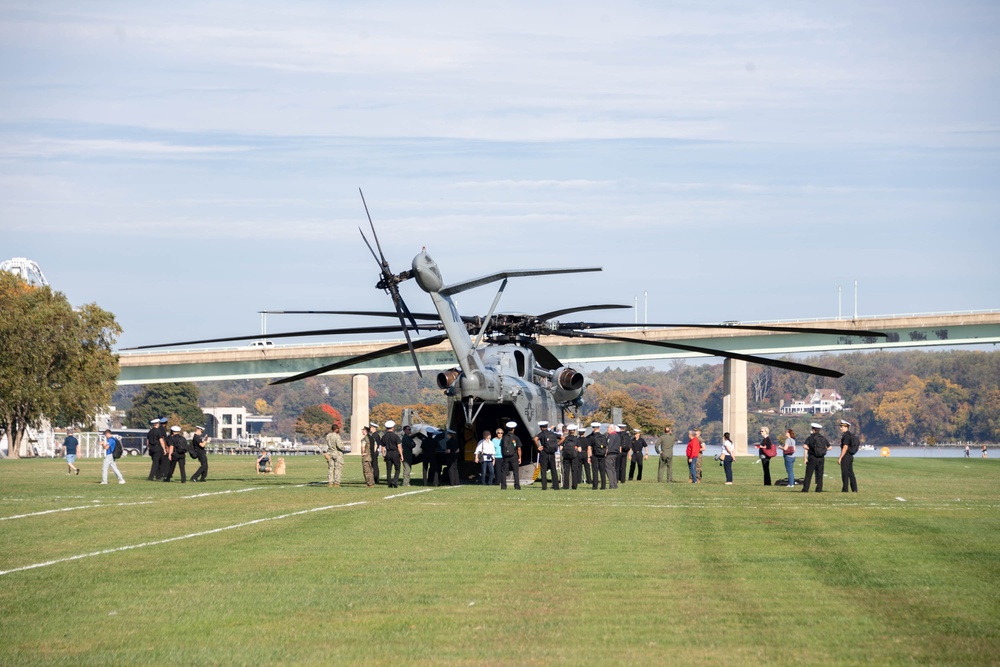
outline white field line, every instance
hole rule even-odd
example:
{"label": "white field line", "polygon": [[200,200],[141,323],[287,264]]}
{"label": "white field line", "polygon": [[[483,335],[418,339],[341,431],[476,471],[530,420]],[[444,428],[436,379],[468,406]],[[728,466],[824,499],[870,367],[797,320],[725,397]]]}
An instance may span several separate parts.
{"label": "white field line", "polygon": [[121,507],[154,504],[154,501],[141,501],[137,502],[127,502],[103,505],[101,504],[62,508],[4,517],[0,517],[0,521],[25,518],[50,514],[55,513],[72,511],[84,509],[89,509],[107,507]]}
{"label": "white field line", "polygon": [[276,521],[309,513],[367,504],[368,500],[338,505],[331,505],[308,509],[277,516],[263,518],[223,527],[160,540],[119,547],[42,562],[2,571],[0,571],[0,576],[77,560],[159,545],[218,533],[271,521]]}

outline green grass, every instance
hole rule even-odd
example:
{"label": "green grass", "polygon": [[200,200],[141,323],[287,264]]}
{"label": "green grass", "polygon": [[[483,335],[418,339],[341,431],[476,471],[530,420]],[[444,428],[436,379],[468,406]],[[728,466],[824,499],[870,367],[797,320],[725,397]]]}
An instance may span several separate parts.
{"label": "green grass", "polygon": [[[210,483],[184,485],[147,483],[148,458],[122,463],[127,485],[99,486],[100,462],[84,460],[80,477],[67,477],[61,460],[0,461],[0,520],[0,531],[0,664],[493,664],[865,664],[1000,665],[1000,463],[990,459],[861,459],[855,462],[862,493],[839,494],[839,469],[828,464],[827,494],[810,494],[760,485],[760,470],[749,459],[736,462],[736,486],[723,486],[721,468],[707,464],[705,484],[655,485],[655,478],[610,491],[546,492],[536,484],[517,492],[466,486],[397,497],[386,487],[364,488],[359,461],[350,458],[342,489],[325,487],[325,462],[317,457],[290,457],[287,477],[255,476],[252,458],[213,457]],[[105,551],[110,552],[12,572],[21,567]]]}

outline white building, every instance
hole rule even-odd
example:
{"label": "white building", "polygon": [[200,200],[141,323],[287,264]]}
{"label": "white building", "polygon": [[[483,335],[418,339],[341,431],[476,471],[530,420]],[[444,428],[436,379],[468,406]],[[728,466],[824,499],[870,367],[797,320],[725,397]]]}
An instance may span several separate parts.
{"label": "white building", "polygon": [[786,405],[783,401],[780,410],[782,414],[827,414],[837,412],[845,409],[845,400],[833,389],[816,389],[811,395],[801,400],[797,399]]}

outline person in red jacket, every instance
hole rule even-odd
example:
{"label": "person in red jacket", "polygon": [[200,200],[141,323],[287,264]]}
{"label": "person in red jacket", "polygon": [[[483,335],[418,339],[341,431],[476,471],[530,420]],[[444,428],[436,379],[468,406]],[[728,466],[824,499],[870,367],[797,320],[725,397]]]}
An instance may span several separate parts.
{"label": "person in red jacket", "polygon": [[698,483],[697,472],[697,463],[701,453],[701,442],[697,437],[695,431],[691,430],[689,433],[689,441],[687,445],[686,452],[689,468],[691,483]]}

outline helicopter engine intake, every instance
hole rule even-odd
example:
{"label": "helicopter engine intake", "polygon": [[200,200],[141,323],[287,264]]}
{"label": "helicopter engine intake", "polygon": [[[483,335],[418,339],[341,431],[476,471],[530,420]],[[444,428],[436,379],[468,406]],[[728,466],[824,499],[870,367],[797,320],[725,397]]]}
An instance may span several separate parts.
{"label": "helicopter engine intake", "polygon": [[546,370],[539,367],[535,367],[535,373],[550,379],[553,383],[552,396],[559,403],[567,403],[573,401],[581,395],[588,381],[584,374],[572,368],[564,366],[551,371]]}

